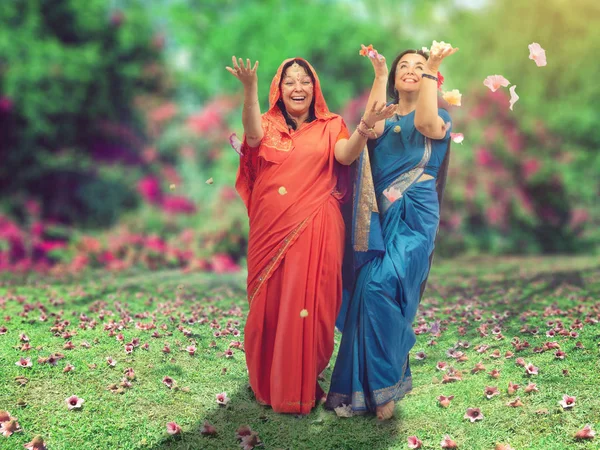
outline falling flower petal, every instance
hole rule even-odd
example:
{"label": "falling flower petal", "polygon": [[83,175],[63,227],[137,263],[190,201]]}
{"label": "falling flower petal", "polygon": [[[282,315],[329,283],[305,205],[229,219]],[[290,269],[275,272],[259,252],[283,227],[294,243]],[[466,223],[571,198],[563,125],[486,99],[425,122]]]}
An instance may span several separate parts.
{"label": "falling flower petal", "polygon": [[509,89],[510,95],[510,109],[513,110],[513,105],[519,100],[519,96],[516,94],[515,90],[517,86],[516,85],[512,85]]}
{"label": "falling flower petal", "polygon": [[242,143],[235,133],[234,133],[229,136],[229,140],[230,144],[235,151],[241,156],[243,156],[243,152],[241,151],[242,145]]}
{"label": "falling flower petal", "polygon": [[529,59],[534,60],[538,67],[542,66],[546,66],[547,63],[545,51],[539,44],[534,42],[534,43],[528,45],[529,51],[530,50]]}
{"label": "falling flower petal", "polygon": [[484,80],[483,84],[487,87],[493,92],[494,92],[501,87],[507,87],[510,83],[506,78],[501,75],[493,75],[488,77]]}
{"label": "falling flower petal", "polygon": [[461,106],[461,100],[462,94],[457,89],[453,89],[455,90],[448,91],[444,93],[442,97],[449,105],[456,106]]}
{"label": "falling flower petal", "polygon": [[450,136],[453,142],[461,145],[464,139],[464,135],[461,133],[450,133]]}
{"label": "falling flower petal", "polygon": [[211,185],[212,185],[214,181],[212,177],[210,178],[207,180],[206,179],[206,184]]}

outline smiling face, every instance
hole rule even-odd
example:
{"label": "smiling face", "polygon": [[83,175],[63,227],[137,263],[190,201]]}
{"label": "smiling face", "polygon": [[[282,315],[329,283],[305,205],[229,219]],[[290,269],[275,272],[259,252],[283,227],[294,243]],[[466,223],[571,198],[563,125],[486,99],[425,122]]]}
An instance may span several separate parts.
{"label": "smiling face", "polygon": [[284,105],[288,114],[296,118],[301,118],[309,113],[310,106],[313,100],[314,92],[314,85],[312,79],[303,67],[295,63],[286,69],[282,77],[281,86],[281,94]]}
{"label": "smiling face", "polygon": [[409,92],[418,91],[420,88],[421,80],[421,76],[424,70],[426,59],[424,56],[416,53],[408,53],[401,58],[396,68],[395,79],[395,87],[400,92]]}

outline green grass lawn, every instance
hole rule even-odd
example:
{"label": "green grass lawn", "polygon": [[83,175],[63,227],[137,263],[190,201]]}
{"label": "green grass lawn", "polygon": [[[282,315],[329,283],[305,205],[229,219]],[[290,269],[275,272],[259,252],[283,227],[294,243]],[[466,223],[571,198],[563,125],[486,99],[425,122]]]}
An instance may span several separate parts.
{"label": "green grass lawn", "polygon": [[[255,403],[248,385],[243,351],[234,348],[232,358],[223,356],[231,341],[242,340],[246,309],[244,274],[225,276],[171,272],[118,274],[98,273],[79,279],[17,279],[3,274],[0,292],[0,333],[0,410],[7,410],[16,417],[23,431],[0,439],[1,449],[20,449],[36,435],[43,436],[49,449],[240,449],[235,431],[244,424],[256,431],[267,449],[407,449],[407,436],[416,435],[427,449],[438,449],[446,433],[463,449],[494,449],[497,443],[510,444],[513,449],[600,449],[600,437],[583,441],[574,440],[574,434],[588,424],[600,432],[600,322],[600,272],[598,258],[483,258],[446,261],[436,259],[415,327],[424,322],[426,331],[435,320],[440,320],[439,337],[427,331],[419,335],[411,356],[414,389],[397,406],[395,419],[381,425],[371,416],[340,418],[318,406],[305,419],[276,413]],[[437,365],[441,360],[461,372],[462,380],[445,384]],[[577,337],[545,335],[560,320],[566,330],[581,322]],[[222,327],[240,330],[241,336],[214,337],[213,319]],[[515,363],[518,356],[540,368],[538,375],[526,376],[525,369]],[[544,343],[556,341],[567,357],[558,360],[554,349],[538,352]],[[468,408],[480,408],[484,420],[472,423],[463,417]],[[68,410],[65,399],[73,394],[85,400],[81,409]],[[575,407],[565,410],[558,404],[565,393],[576,397]],[[206,419],[217,429],[214,436],[203,436],[200,431]],[[177,436],[167,435],[166,424],[173,421],[183,429]],[[37,361],[58,352],[65,355],[54,365]],[[455,396],[448,409],[438,406],[439,395]],[[217,405],[216,393],[226,392],[231,401],[225,407]],[[501,393],[488,400],[483,393],[486,386],[496,386]],[[133,368],[131,386],[120,386],[127,368]],[[128,355],[124,345],[139,337],[139,345]],[[446,354],[452,348],[464,353],[463,362]],[[513,345],[515,336],[531,345],[520,350]],[[28,336],[31,349],[22,350],[21,332]],[[32,367],[16,366],[21,357],[30,357]],[[537,384],[538,392],[523,392],[529,381]],[[512,396],[507,391],[509,381],[521,386]],[[166,375],[176,382],[170,390],[162,381]],[[480,361],[486,369],[475,374],[471,371]],[[193,343],[198,348],[192,357],[185,348]],[[506,406],[519,396],[524,406]],[[493,330],[497,324],[504,339],[496,339]],[[488,375],[494,368],[500,370],[497,380]],[[426,359],[416,360],[415,353],[423,350]],[[486,323],[488,336],[481,336],[480,327]],[[114,367],[107,365],[107,356],[117,361]],[[327,387],[334,362],[326,372]],[[69,362],[75,370],[63,372]],[[504,358],[507,351],[514,352],[513,358]],[[153,323],[156,327],[148,330],[143,326]],[[74,349],[63,348],[68,341]],[[171,353],[162,351],[167,343]],[[493,358],[496,349],[502,357]]]}

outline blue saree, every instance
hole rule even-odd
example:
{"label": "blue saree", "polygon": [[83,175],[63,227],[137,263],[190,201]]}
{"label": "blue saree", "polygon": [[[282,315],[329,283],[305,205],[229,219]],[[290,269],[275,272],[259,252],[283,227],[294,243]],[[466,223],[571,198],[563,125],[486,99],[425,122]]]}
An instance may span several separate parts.
{"label": "blue saree", "polygon": [[[345,217],[349,228],[343,270],[344,289],[343,301],[336,325],[343,335],[325,408],[332,409],[342,405],[350,405],[355,414],[365,413],[392,400],[397,401],[413,388],[408,355],[416,340],[412,325],[429,273],[440,218],[439,208],[444,188],[449,158],[450,125],[443,140],[430,140],[414,128],[414,111],[405,116],[397,115],[387,120],[382,134],[377,140],[371,141],[355,165],[353,202]],[[446,123],[451,122],[447,112],[440,108],[439,113]],[[421,181],[422,174],[429,174],[435,178]]]}

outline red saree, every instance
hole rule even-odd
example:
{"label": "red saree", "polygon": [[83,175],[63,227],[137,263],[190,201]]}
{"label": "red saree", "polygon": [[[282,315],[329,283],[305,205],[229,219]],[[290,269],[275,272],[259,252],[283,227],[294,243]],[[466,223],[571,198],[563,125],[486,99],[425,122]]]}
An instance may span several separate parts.
{"label": "red saree", "polygon": [[259,148],[249,148],[245,140],[235,186],[247,207],[250,226],[248,256],[248,298],[250,308],[245,329],[245,348],[250,384],[259,403],[270,405],[276,412],[308,414],[323,393],[317,382],[317,375],[326,368],[333,351],[334,328],[342,297],[341,270],[345,229],[340,210],[340,203],[345,194],[345,168],[334,159],[334,146],[339,139],[348,138],[348,131],[340,116],[330,113],[324,100],[316,73],[314,91],[316,120],[290,132],[276,103],[280,95],[279,84],[285,60],[280,67],[271,85],[269,111],[262,116],[262,125],[265,133]]}

